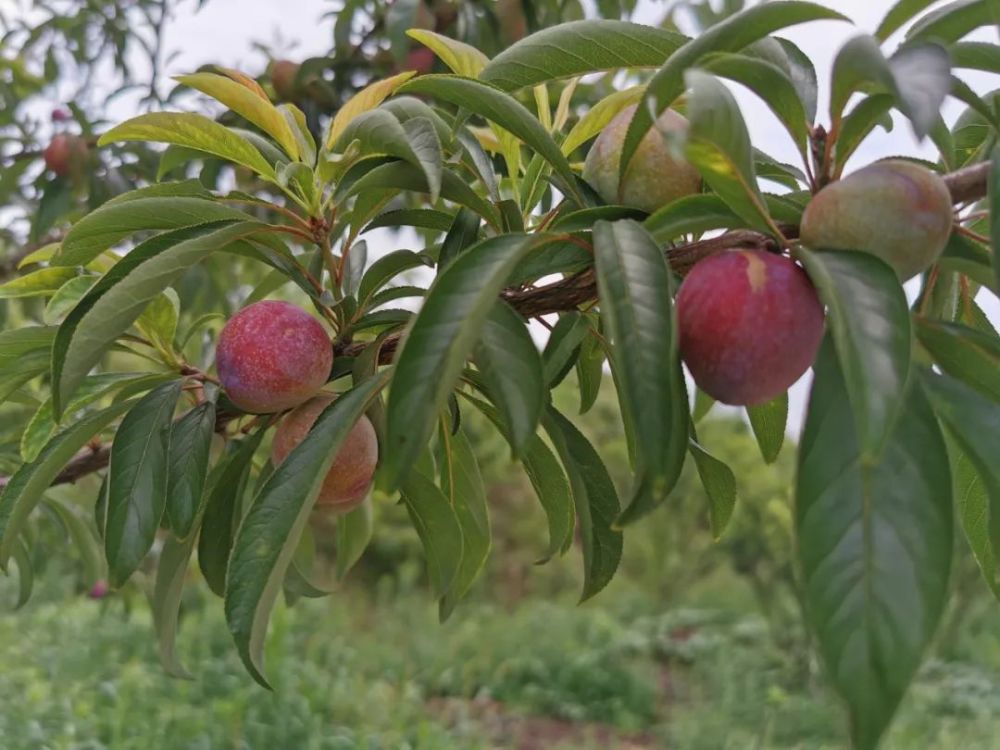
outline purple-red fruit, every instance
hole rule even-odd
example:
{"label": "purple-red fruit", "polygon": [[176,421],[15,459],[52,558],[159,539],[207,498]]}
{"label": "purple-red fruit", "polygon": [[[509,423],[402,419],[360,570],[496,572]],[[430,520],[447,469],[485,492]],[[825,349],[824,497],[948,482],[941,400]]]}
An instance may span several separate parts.
{"label": "purple-red fruit", "polygon": [[824,332],[824,311],[814,287],[804,271],[788,258],[763,251],[733,250],[709,257],[697,263],[683,281],[676,299],[681,355],[699,388],[720,402],[737,405],[753,405],[769,401],[784,392],[804,374],[815,358]]}
{"label": "purple-red fruit", "polygon": [[582,175],[606,203],[629,206],[650,213],[682,197],[700,192],[701,175],[690,163],[672,153],[661,133],[684,133],[688,126],[687,119],[671,110],[665,111],[641,141],[623,180],[619,180],[620,157],[625,137],[637,105],[632,105],[622,110],[599,135],[588,152]]}
{"label": "purple-red fruit", "polygon": [[331,340],[322,325],[304,310],[289,303],[277,301],[262,301],[244,308],[226,323],[220,335],[217,350],[217,368],[222,385],[229,399],[240,408],[253,413],[271,413],[295,407],[313,397],[327,381],[331,371],[333,357]]}
{"label": "purple-red fruit", "polygon": [[[339,449],[317,497],[316,505],[340,512],[345,512],[359,505],[369,493],[378,460],[378,443],[375,431],[367,417],[363,416],[352,428]],[[278,426],[272,445],[271,459],[274,465],[279,466],[291,452],[306,436],[321,413],[336,398],[331,394],[324,393],[302,405],[286,416]]]}
{"label": "purple-red fruit", "polygon": [[60,177],[68,177],[78,173],[82,170],[88,156],[89,148],[85,139],[80,136],[67,134],[56,134],[43,152],[43,156],[46,167]]}
{"label": "purple-red fruit", "polygon": [[920,165],[900,160],[888,160],[875,163],[826,186],[808,204],[801,221],[800,238],[809,247],[865,251],[877,256],[892,267],[901,281],[906,281],[932,265],[944,249],[952,229],[953,213],[950,192],[939,176]]}

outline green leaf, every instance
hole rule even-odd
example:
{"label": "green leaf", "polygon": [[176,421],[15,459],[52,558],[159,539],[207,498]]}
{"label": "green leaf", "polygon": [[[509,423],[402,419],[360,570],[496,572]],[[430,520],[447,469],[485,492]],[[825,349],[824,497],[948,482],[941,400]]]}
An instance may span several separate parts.
{"label": "green leaf", "polygon": [[397,88],[415,75],[414,70],[398,74],[387,79],[375,81],[354,95],[339,108],[330,125],[325,142],[325,149],[330,150],[339,139],[342,133],[354,119],[363,113],[376,107],[386,98],[395,92]]}
{"label": "green leaf", "polygon": [[988,42],[960,42],[949,46],[948,48],[953,68],[961,68],[979,70],[995,73],[1000,73],[1000,61],[996,53],[996,45]]}
{"label": "green leaf", "polygon": [[225,608],[226,618],[241,658],[250,674],[263,686],[269,687],[263,673],[263,647],[269,616],[320,488],[343,441],[385,383],[386,375],[379,375],[370,379],[338,397],[317,419],[309,433],[277,468],[258,493],[238,529],[229,562],[225,587]]}
{"label": "green leaf", "polygon": [[917,317],[916,333],[920,341],[929,351],[943,371],[964,382],[1000,404],[1000,341],[995,337],[962,325]]}
{"label": "green leaf", "polygon": [[989,527],[990,509],[990,500],[988,492],[973,463],[956,443],[953,437],[948,437],[946,441],[948,445],[954,489],[954,495],[959,517],[969,546],[987,584],[994,596],[1000,599],[1000,580],[998,576],[997,553],[990,539]]}
{"label": "green leaf", "polygon": [[[360,115],[349,124],[333,147],[333,152],[345,152],[352,143],[359,143],[361,155],[386,154],[404,160],[422,171],[429,187],[432,202],[436,201],[441,189],[442,159],[440,142],[431,124],[425,118],[416,118],[408,121],[406,127],[391,113],[383,109],[374,109]],[[410,129],[416,137],[411,138]]]}
{"label": "green leaf", "polygon": [[459,75],[471,78],[476,78],[488,63],[489,59],[484,53],[472,46],[465,43],[428,30],[413,28],[406,32],[407,36],[422,44],[435,53],[450,70]]}
{"label": "green leaf", "polygon": [[832,685],[848,706],[853,747],[874,750],[918,667],[946,604],[953,538],[950,476],[944,437],[920,388],[911,387],[898,423],[886,440],[882,461],[865,461],[852,411],[843,407],[849,393],[829,339],[820,354],[799,455],[795,525],[798,554],[804,577],[806,610]]}
{"label": "green leaf", "polygon": [[893,105],[894,97],[889,94],[873,94],[860,101],[842,120],[841,130],[835,145],[835,174],[840,174],[849,159],[868,135],[879,125],[891,130],[893,126],[890,111]]}
{"label": "green leaf", "polygon": [[141,231],[175,229],[229,220],[251,220],[248,214],[226,205],[195,197],[143,197],[125,201],[109,202],[77,221],[67,234],[53,262],[66,266],[84,265],[125,238]]}
{"label": "green leaf", "polygon": [[787,392],[763,404],[746,407],[747,415],[754,435],[764,461],[769,464],[776,460],[784,443],[788,411],[788,397]]}
{"label": "green leaf", "polygon": [[373,509],[371,499],[369,498],[349,512],[338,517],[335,528],[336,540],[336,572],[338,579],[342,579],[360,559],[372,538],[374,529],[373,520]]}
{"label": "green leaf", "polygon": [[643,227],[660,243],[667,243],[683,235],[691,233],[697,234],[716,229],[742,228],[747,226],[746,221],[733,212],[719,196],[712,194],[699,194],[680,198],[658,210],[644,220]]}
{"label": "green leaf", "polygon": [[911,336],[910,319],[906,298],[894,271],[886,264],[869,253],[857,251],[808,251],[802,248],[799,257],[827,309],[828,322],[846,383],[849,404],[854,414],[862,454],[866,460],[876,460],[889,437],[904,400],[910,367]]}
{"label": "green leaf", "polygon": [[585,414],[593,407],[599,395],[602,380],[605,357],[603,348],[598,337],[598,333],[592,326],[590,334],[583,339],[576,363],[576,371],[580,394],[580,415]]}
{"label": "green leaf", "polygon": [[43,315],[43,321],[49,325],[57,325],[61,320],[79,301],[97,281],[98,276],[89,275],[75,276],[60,287],[52,296],[47,303]]}
{"label": "green leaf", "polygon": [[688,110],[689,126],[685,152],[688,159],[699,171],[712,189],[726,204],[751,227],[766,233],[772,232],[767,207],[757,184],[749,135],[736,100],[723,83],[714,77],[698,70],[691,70],[684,76],[689,87]]}
{"label": "green leaf", "polygon": [[209,588],[220,597],[226,595],[226,574],[238,527],[241,520],[240,515],[252,466],[252,460],[267,430],[261,427],[254,434],[240,441],[231,441],[227,447],[227,452],[216,466],[209,481],[209,490],[205,503],[198,544],[198,562]]}
{"label": "green leaf", "polygon": [[410,226],[420,229],[434,230],[445,233],[451,226],[452,218],[447,212],[430,209],[393,209],[377,215],[362,231],[362,234],[370,230],[382,227],[395,228],[405,226]]}
{"label": "green leaf", "polygon": [[729,466],[708,452],[692,438],[687,446],[694,460],[701,483],[709,502],[709,518],[714,539],[719,540],[726,529],[735,507],[737,493],[735,476]]}
{"label": "green leaf", "polygon": [[0,285],[0,300],[5,299],[31,297],[49,295],[55,292],[67,282],[77,277],[79,271],[74,268],[60,267],[56,266],[37,270],[15,278]]}
{"label": "green leaf", "polygon": [[203,72],[195,74],[176,76],[175,80],[212,97],[275,139],[292,159],[300,159],[300,148],[295,135],[289,123],[278,109],[264,96],[262,91],[258,92],[228,77],[211,73]]}
{"label": "green leaf", "polygon": [[957,0],[922,16],[909,30],[906,35],[907,41],[930,39],[946,43],[957,41],[978,28],[996,22],[995,7],[992,0]]}
{"label": "green leaf", "polygon": [[511,446],[515,456],[520,456],[529,440],[534,437],[546,397],[541,357],[528,331],[526,321],[506,303],[499,301],[493,305],[473,352],[474,362],[489,392],[490,400],[497,406],[501,430]]}
{"label": "green leaf", "polygon": [[1000,453],[1000,404],[992,402],[961,382],[947,376],[936,376],[924,371],[922,381],[935,411],[957,444],[973,465],[981,480],[988,497],[987,530],[990,543],[994,550],[1000,549],[1000,463],[996,460]]}
{"label": "green leaf", "polygon": [[15,610],[20,609],[29,601],[33,588],[34,577],[30,551],[26,543],[19,539],[13,551],[12,555],[18,571],[19,581],[18,596],[14,606]]}
{"label": "green leaf", "polygon": [[438,275],[428,292],[421,310],[413,319],[397,355],[393,383],[387,406],[387,432],[380,481],[385,489],[396,488],[424,448],[432,433],[437,416],[453,388],[501,289],[521,258],[539,241],[538,237],[522,235],[504,235],[482,241],[456,259]]}
{"label": "green leaf", "polygon": [[364,274],[358,288],[358,296],[359,305],[363,308],[367,306],[372,296],[388,282],[399,274],[417,267],[433,267],[433,262],[427,255],[407,250],[397,250],[389,253],[376,260]]}
{"label": "green leaf", "polygon": [[211,444],[216,422],[216,410],[214,401],[205,401],[192,409],[173,425],[170,436],[165,514],[169,527],[177,538],[186,539],[193,534],[195,519],[202,504],[208,468]]}
{"label": "green leaf", "polygon": [[723,53],[708,56],[701,61],[700,65],[710,72],[746,86],[764,101],[787,130],[800,154],[805,157],[809,139],[810,125],[804,104],[789,74],[772,62],[745,54]]}
{"label": "green leaf", "polygon": [[571,190],[575,189],[575,177],[566,158],[551,136],[529,110],[511,96],[498,89],[477,80],[448,75],[424,75],[407,82],[401,89],[401,93],[429,95],[467,109],[506,130],[523,141],[545,159],[564,180]]}
{"label": "green leaf", "polygon": [[688,39],[683,35],[663,29],[615,20],[592,19],[558,24],[530,35],[502,52],[485,67],[479,78],[508,91],[535,85],[551,80],[576,76],[596,71],[659,66]]}
{"label": "green leaf", "polygon": [[125,417],[117,431],[112,445],[109,472],[107,519],[105,529],[105,551],[109,569],[109,583],[116,588],[121,587],[137,568],[151,547],[165,507],[171,420],[184,381],[179,379],[160,386],[141,398]]}
{"label": "green leaf", "polygon": [[275,181],[275,173],[273,167],[250,142],[230,129],[201,114],[184,113],[154,112],[138,116],[116,126],[105,132],[98,141],[99,146],[125,141],[161,142],[195,149],[249,168],[269,180]]}
{"label": "green leaf", "polygon": [[603,326],[614,357],[621,398],[621,409],[626,412],[635,432],[638,449],[631,497],[618,522],[624,524],[638,519],[659,505],[673,489],[680,475],[688,447],[688,412],[686,387],[680,363],[677,328],[672,301],[672,277],[661,249],[639,223],[629,220],[614,223],[598,222],[594,227],[594,252]]}
{"label": "green leaf", "polygon": [[184,679],[192,679],[191,675],[181,662],[176,652],[176,638],[184,583],[196,537],[192,535],[182,542],[170,536],[165,540],[158,561],[151,605],[154,627],[158,639],[159,657],[164,670],[171,676]]}
{"label": "green leaf", "polygon": [[[135,387],[155,387],[171,376],[164,375],[151,375],[131,373],[102,373],[86,377],[65,410],[71,415],[109,394],[130,385],[132,393],[137,393]],[[26,461],[33,461],[56,432],[57,426],[53,415],[51,399],[46,399],[34,413],[22,432],[20,444],[21,457]]]}
{"label": "green leaf", "polygon": [[780,29],[806,22],[820,20],[850,20],[836,12],[813,3],[788,0],[750,6],[710,28],[672,53],[660,69],[648,83],[643,102],[638,108],[627,132],[620,160],[620,175],[624,175],[642,139],[659,116],[684,92],[684,73],[707,53],[736,52]]}
{"label": "green leaf", "polygon": [[11,555],[17,538],[26,520],[45,492],[62,469],[86,444],[89,440],[110,424],[116,418],[135,405],[136,401],[124,401],[78,420],[54,437],[46,446],[35,460],[24,464],[12,475],[0,498],[0,566],[4,565]]}
{"label": "green leaf", "polygon": [[409,473],[400,489],[401,496],[416,530],[421,540],[427,561],[428,573],[432,591],[436,597],[444,597],[457,578],[463,557],[463,537],[462,528],[454,509],[448,499],[434,483],[417,469]]}
{"label": "green leaf", "polygon": [[910,119],[917,134],[921,138],[927,134],[939,115],[940,107],[950,88],[950,64],[947,51],[938,44],[911,44],[901,49],[887,61],[877,42],[872,36],[862,35],[849,40],[838,53],[833,65],[830,111],[835,120],[839,119],[851,95],[862,88],[869,89],[874,86],[876,91],[890,94],[901,111]]}
{"label": "green leaf", "polygon": [[591,598],[610,582],[620,562],[623,544],[622,533],[614,525],[620,510],[619,500],[613,483],[598,453],[570,421],[550,406],[543,417],[543,425],[560,457],[569,479],[582,541],[584,564],[584,583],[581,601]]}
{"label": "green leaf", "polygon": [[79,560],[84,584],[89,588],[105,577],[105,567],[103,555],[92,527],[85,522],[78,507],[55,498],[49,497],[43,499],[45,507],[57,517],[79,554]]}
{"label": "green leaf", "polygon": [[448,618],[456,605],[467,593],[484,566],[491,547],[490,524],[486,499],[486,491],[473,448],[464,432],[460,430],[441,444],[447,446],[440,465],[442,491],[454,510],[462,533],[462,548],[461,561],[453,582],[441,598],[439,611],[441,622]]}
{"label": "green leaf", "polygon": [[988,201],[990,208],[990,243],[992,251],[995,277],[995,284],[994,289],[1000,293],[1000,217],[1000,178],[1000,145],[995,145],[992,151],[990,172],[988,180]]}
{"label": "green leaf", "polygon": [[563,380],[575,364],[584,338],[588,335],[589,325],[583,315],[577,311],[572,310],[561,314],[558,321],[552,330],[542,353],[543,371],[543,378],[549,389],[554,388]]}
{"label": "green leaf", "polygon": [[249,223],[213,224],[177,230],[158,235],[142,243],[115,265],[91,290],[69,314],[58,329],[52,352],[53,401],[55,414],[60,416],[63,406],[89,371],[98,363],[106,350],[142,313],[149,301],[177,279],[191,265],[255,230],[260,225]]}
{"label": "green leaf", "polygon": [[172,288],[168,287],[159,294],[153,297],[135,322],[136,326],[143,335],[155,344],[168,351],[172,351],[175,335],[180,313],[180,302],[177,294]]}
{"label": "green leaf", "polygon": [[474,245],[479,239],[479,233],[481,221],[480,217],[470,210],[463,207],[456,214],[447,234],[442,242],[437,264],[439,269],[444,269],[459,255]]}
{"label": "green leaf", "polygon": [[876,36],[880,41],[884,41],[919,13],[937,1],[935,0],[898,0],[884,17],[876,31]]}

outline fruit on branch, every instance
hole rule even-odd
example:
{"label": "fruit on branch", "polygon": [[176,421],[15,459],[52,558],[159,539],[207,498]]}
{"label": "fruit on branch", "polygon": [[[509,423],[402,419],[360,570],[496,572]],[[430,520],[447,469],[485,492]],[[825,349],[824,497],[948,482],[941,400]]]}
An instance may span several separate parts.
{"label": "fruit on branch", "polygon": [[931,266],[944,249],[951,231],[953,216],[950,193],[945,183],[938,175],[915,163],[899,160],[888,160],[869,165],[822,189],[807,206],[801,222],[800,238],[808,247],[868,251],[893,267],[901,281],[906,281]]}
{"label": "fruit on branch", "polygon": [[494,11],[500,29],[502,41],[508,45],[515,43],[527,35],[527,21],[524,11],[523,0],[496,0]]}
{"label": "fruit on branch", "polygon": [[[365,499],[371,486],[378,459],[378,442],[375,430],[367,417],[363,416],[350,431],[339,449],[317,497],[316,505],[340,512],[345,512],[357,506]],[[331,394],[324,393],[300,406],[286,416],[278,426],[272,444],[271,458],[274,465],[279,466],[291,452],[305,437],[321,413],[336,398]]]}
{"label": "fruit on branch", "polygon": [[789,258],[760,250],[734,250],[709,257],[698,262],[684,279],[676,299],[681,355],[698,386],[719,402],[736,405],[752,405],[765,402],[781,394],[804,374],[816,356],[824,331],[824,312],[814,287],[804,271]]}
{"label": "fruit on branch", "polygon": [[220,380],[229,399],[240,408],[253,413],[271,413],[295,407],[313,397],[328,380],[333,362],[332,343],[323,326],[307,312],[289,303],[278,301],[262,301],[246,307],[227,322],[220,333],[217,350],[217,367]]}
{"label": "fruit on branch", "polygon": [[622,110],[598,136],[587,155],[582,175],[606,203],[625,205],[652,213],[663,206],[684,196],[696,193],[700,190],[701,178],[696,168],[682,158],[673,154],[661,133],[684,133],[687,128],[687,119],[671,110],[664,112],[642,140],[623,180],[619,184],[619,166],[623,142],[637,104]]}
{"label": "fruit on branch", "polygon": [[280,59],[272,62],[269,69],[269,75],[273,87],[278,98],[284,101],[294,101],[298,98],[299,88],[296,81],[300,67],[298,63],[285,59]]}
{"label": "fruit on branch", "polygon": [[62,133],[54,136],[43,152],[43,156],[46,167],[60,177],[68,177],[80,174],[84,168],[89,152],[89,147],[86,140],[81,136]]}
{"label": "fruit on branch", "polygon": [[432,72],[436,57],[433,51],[428,48],[420,46],[410,50],[407,54],[405,62],[401,69],[405,71],[415,71],[419,74],[426,74]]}

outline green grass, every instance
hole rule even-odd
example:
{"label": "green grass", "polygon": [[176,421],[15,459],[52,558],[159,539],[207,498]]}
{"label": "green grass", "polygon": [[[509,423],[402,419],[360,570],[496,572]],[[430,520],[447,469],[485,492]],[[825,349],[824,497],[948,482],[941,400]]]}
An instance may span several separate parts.
{"label": "green grass", "polygon": [[[5,750],[231,748],[377,749],[426,748],[437,750],[513,747],[524,732],[553,731],[552,747],[614,747],[613,738],[635,740],[635,746],[712,750],[755,748],[774,750],[844,748],[844,729],[835,700],[825,691],[814,673],[774,647],[764,621],[719,608],[649,612],[618,593],[579,608],[566,601],[529,599],[509,610],[485,603],[469,603],[442,626],[428,597],[414,593],[377,598],[349,588],[337,596],[276,610],[265,657],[275,692],[260,689],[246,676],[233,652],[217,603],[194,595],[181,629],[181,653],[195,680],[170,680],[159,668],[144,606],[125,616],[120,600],[104,604],[79,598],[51,602],[44,595],[20,613],[0,615],[0,744]],[[907,699],[886,746],[890,750],[988,750],[1000,735],[1000,673],[963,662],[931,661]],[[983,624],[973,624],[976,648],[982,648]],[[532,717],[549,717],[550,724],[535,726]],[[13,593],[4,581],[0,596]]]}

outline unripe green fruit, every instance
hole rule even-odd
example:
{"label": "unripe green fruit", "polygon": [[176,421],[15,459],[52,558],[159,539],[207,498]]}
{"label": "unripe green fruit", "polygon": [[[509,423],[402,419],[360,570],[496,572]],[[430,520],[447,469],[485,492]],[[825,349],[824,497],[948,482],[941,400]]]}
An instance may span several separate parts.
{"label": "unripe green fruit", "polygon": [[606,203],[629,206],[651,213],[679,198],[699,192],[701,183],[700,174],[690,163],[671,154],[660,132],[684,132],[687,128],[687,119],[671,110],[666,110],[641,141],[622,182],[619,185],[619,169],[622,147],[636,104],[622,110],[599,135],[587,155],[582,175]]}
{"label": "unripe green fruit", "polygon": [[940,176],[917,164],[899,160],[890,160],[872,164],[822,189],[807,206],[801,221],[800,238],[808,247],[868,251],[892,266],[901,281],[905,281],[925,270],[937,260],[946,245],[952,228],[953,214],[949,190]]}
{"label": "unripe green fruit", "polygon": [[[375,431],[369,419],[363,415],[352,428],[342,443],[323,483],[316,501],[317,507],[325,507],[340,512],[345,512],[359,505],[367,496],[378,461],[378,443]],[[278,467],[306,436],[319,416],[336,397],[330,394],[324,393],[302,405],[287,415],[278,426],[272,445],[272,463]]]}

